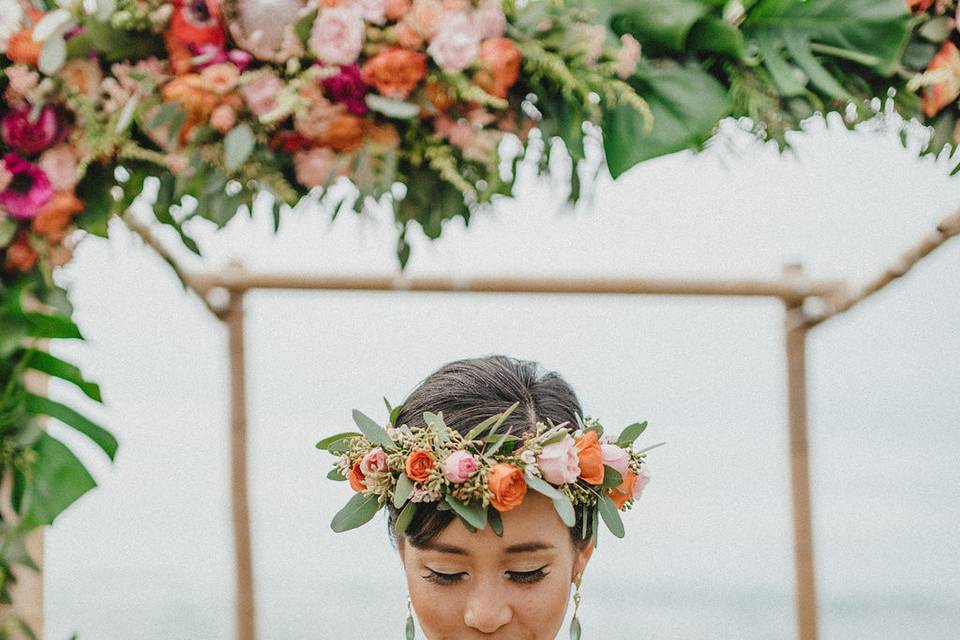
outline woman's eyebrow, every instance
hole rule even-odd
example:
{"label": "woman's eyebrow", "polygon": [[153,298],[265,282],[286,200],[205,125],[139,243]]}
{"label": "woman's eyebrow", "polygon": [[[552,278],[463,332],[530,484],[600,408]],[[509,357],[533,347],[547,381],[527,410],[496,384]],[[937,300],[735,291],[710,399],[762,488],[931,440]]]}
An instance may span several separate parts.
{"label": "woman's eyebrow", "polygon": [[465,548],[438,542],[430,542],[425,545],[422,548],[426,550],[430,550],[445,553],[461,555],[469,555],[469,552]]}
{"label": "woman's eyebrow", "polygon": [[556,548],[550,544],[542,542],[527,542],[509,546],[506,550],[507,553],[520,553],[551,549]]}

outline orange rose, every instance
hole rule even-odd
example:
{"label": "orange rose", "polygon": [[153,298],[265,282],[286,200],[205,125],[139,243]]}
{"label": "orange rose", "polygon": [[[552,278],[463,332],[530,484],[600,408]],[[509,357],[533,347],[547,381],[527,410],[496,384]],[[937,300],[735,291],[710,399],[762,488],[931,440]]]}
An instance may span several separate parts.
{"label": "orange rose", "polygon": [[360,469],[360,464],[363,457],[358,457],[354,462],[350,471],[348,474],[348,478],[351,488],[358,492],[365,490],[364,477]]}
{"label": "orange rose", "polygon": [[30,270],[34,265],[38,257],[37,253],[29,243],[28,238],[26,233],[21,233],[18,237],[15,242],[10,245],[6,248],[6,254],[4,264],[4,268],[11,271],[16,271],[25,272]]}
{"label": "orange rose", "polygon": [[367,61],[362,68],[362,73],[364,81],[374,86],[381,95],[392,99],[403,100],[414,90],[419,82],[426,76],[427,70],[426,54],[397,47],[387,47]]}
{"label": "orange rose", "polygon": [[946,41],[931,61],[927,68],[928,72],[947,68],[947,79],[923,89],[923,104],[924,112],[927,117],[932,117],[955,100],[960,96],[960,50],[950,41]]}
{"label": "orange rose", "polygon": [[499,463],[492,466],[487,478],[487,484],[492,494],[491,503],[498,511],[503,512],[514,508],[522,502],[527,490],[527,484],[520,468],[506,463]]}
{"label": "orange rose", "polygon": [[397,148],[400,143],[399,135],[395,127],[391,124],[378,125],[371,123],[368,127],[366,137],[372,142],[386,148]]}
{"label": "orange rose", "polygon": [[509,90],[518,80],[520,71],[521,53],[513,42],[506,38],[492,38],[483,41],[481,45],[478,60],[481,69],[474,76],[474,83],[490,94],[502,98],[506,98]]}
{"label": "orange rose", "polygon": [[314,141],[320,146],[327,146],[337,151],[351,151],[360,147],[364,139],[365,132],[364,121],[361,117],[348,113],[340,113],[330,119],[321,135]]}
{"label": "orange rose", "polygon": [[49,239],[55,241],[62,239],[64,229],[69,225],[72,218],[84,210],[84,203],[71,191],[58,191],[53,196],[40,210],[37,215],[32,221],[31,225],[34,232],[45,236]]}
{"label": "orange rose", "polygon": [[610,493],[610,497],[617,508],[619,510],[632,495],[637,479],[636,475],[632,470],[628,470],[625,475],[622,483],[616,487],[612,488]]}
{"label": "orange rose", "polygon": [[440,112],[446,112],[455,102],[455,95],[452,89],[436,81],[428,81],[425,86],[424,91],[425,95],[432,105]]}
{"label": "orange rose", "polygon": [[29,29],[18,32],[14,34],[9,38],[6,55],[12,62],[36,66],[42,49],[43,43],[35,41],[32,36],[33,30]]}
{"label": "orange rose", "polygon": [[580,478],[591,484],[598,485],[602,484],[604,475],[604,468],[602,460],[601,449],[596,431],[587,431],[575,444],[579,454]]}
{"label": "orange rose", "polygon": [[907,5],[909,9],[915,13],[922,13],[927,11],[933,3],[933,0],[906,0]]}
{"label": "orange rose", "polygon": [[429,452],[421,450],[414,450],[408,457],[405,463],[405,472],[408,477],[413,480],[419,482],[427,480],[430,475],[430,471],[434,468],[435,462],[433,457]]}

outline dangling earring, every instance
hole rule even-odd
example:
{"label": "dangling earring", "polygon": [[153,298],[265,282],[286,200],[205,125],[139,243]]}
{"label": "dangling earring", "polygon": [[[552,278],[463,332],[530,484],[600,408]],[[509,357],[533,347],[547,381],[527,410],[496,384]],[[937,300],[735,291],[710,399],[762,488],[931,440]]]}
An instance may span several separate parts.
{"label": "dangling earring", "polygon": [[405,640],[415,640],[415,625],[412,610],[412,603],[409,595],[408,594],[407,603],[407,612],[405,634]]}
{"label": "dangling earring", "polygon": [[580,586],[582,574],[578,573],[574,579],[574,583],[576,587],[573,597],[574,605],[574,610],[570,625],[570,632],[569,634],[570,640],[580,640],[581,636],[581,625],[577,615],[581,599]]}

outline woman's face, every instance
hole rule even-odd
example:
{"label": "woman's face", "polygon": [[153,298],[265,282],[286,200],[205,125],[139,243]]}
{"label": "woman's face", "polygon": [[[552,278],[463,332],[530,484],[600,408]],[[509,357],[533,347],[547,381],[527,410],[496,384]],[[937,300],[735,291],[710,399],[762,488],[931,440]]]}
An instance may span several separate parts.
{"label": "woman's face", "polygon": [[584,569],[594,547],[589,543],[582,552],[572,545],[569,530],[563,523],[549,499],[536,492],[528,492],[520,506],[501,514],[503,523],[503,537],[497,536],[489,526],[472,534],[457,517],[425,548],[413,547],[402,536],[399,545],[413,607],[421,627],[429,640],[554,640],[563,622],[574,577]]}

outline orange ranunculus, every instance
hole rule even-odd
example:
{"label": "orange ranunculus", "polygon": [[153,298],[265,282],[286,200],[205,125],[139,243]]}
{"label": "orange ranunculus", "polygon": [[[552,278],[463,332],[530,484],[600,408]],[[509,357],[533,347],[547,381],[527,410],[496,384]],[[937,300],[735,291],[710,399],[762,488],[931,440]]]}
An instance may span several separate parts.
{"label": "orange ranunculus", "polygon": [[633,494],[634,488],[637,480],[637,476],[632,470],[628,470],[624,476],[623,482],[610,490],[610,497],[617,509],[620,509]]}
{"label": "orange ranunculus", "polygon": [[193,68],[193,57],[205,46],[220,48],[226,46],[226,34],[220,20],[219,3],[214,1],[200,2],[185,0],[174,0],[174,8],[169,27],[163,35],[168,54],[168,58],[175,74],[185,74]]}
{"label": "orange ranunculus", "polygon": [[489,94],[502,98],[506,98],[510,89],[518,80],[520,71],[521,53],[512,40],[505,38],[493,38],[482,41],[478,58],[480,69],[474,76],[474,82]]}
{"label": "orange ranunculus", "polygon": [[69,225],[72,218],[84,210],[84,202],[71,191],[58,191],[53,196],[40,210],[31,223],[33,231],[44,236],[53,241],[60,241],[63,237],[63,231]]}
{"label": "orange ranunculus", "polygon": [[598,485],[602,484],[604,475],[604,468],[602,460],[602,452],[596,431],[587,431],[575,444],[579,454],[580,478],[591,484]]}
{"label": "orange ranunculus", "polygon": [[35,41],[32,36],[33,32],[32,28],[14,33],[9,39],[6,54],[12,62],[36,66],[44,43]]}
{"label": "orange ranunculus", "polygon": [[428,479],[431,471],[435,465],[435,461],[433,455],[426,451],[422,450],[414,450],[408,457],[405,463],[405,472],[408,477],[416,482],[421,482]]}
{"label": "orange ranunculus", "polygon": [[398,147],[400,143],[400,137],[395,127],[389,123],[381,125],[370,123],[367,128],[366,136],[369,141],[381,146],[381,147],[394,149]]}
{"label": "orange ranunculus", "polygon": [[360,464],[362,460],[362,456],[356,459],[353,464],[351,469],[348,474],[349,483],[352,489],[357,492],[365,490],[366,486],[364,483],[364,477],[360,469]]}
{"label": "orange ranunculus", "polygon": [[424,88],[424,94],[432,105],[440,112],[446,112],[455,102],[455,95],[452,89],[436,81],[428,81]]}
{"label": "orange ranunculus", "polygon": [[522,470],[516,466],[504,463],[498,463],[493,466],[487,476],[487,484],[492,494],[491,503],[498,511],[503,512],[514,508],[522,502],[527,490],[527,484],[523,476]]}
{"label": "orange ranunculus", "polygon": [[923,93],[923,104],[924,112],[927,117],[932,117],[960,96],[960,50],[949,40],[944,43],[927,67],[927,72],[945,70],[947,75],[945,80],[924,88]]}
{"label": "orange ranunculus", "polygon": [[30,270],[36,262],[38,257],[37,253],[30,244],[26,233],[22,232],[13,243],[6,248],[6,253],[4,263],[4,268],[9,271],[15,271],[26,272]]}
{"label": "orange ranunculus", "polygon": [[365,133],[364,121],[361,117],[348,113],[339,113],[330,119],[323,132],[315,141],[318,146],[327,146],[337,151],[351,151],[360,147],[363,142]]}
{"label": "orange ranunculus", "polygon": [[425,54],[397,47],[387,47],[371,58],[364,65],[362,71],[364,81],[374,86],[381,95],[393,99],[402,100],[408,97],[427,73],[427,63]]}

